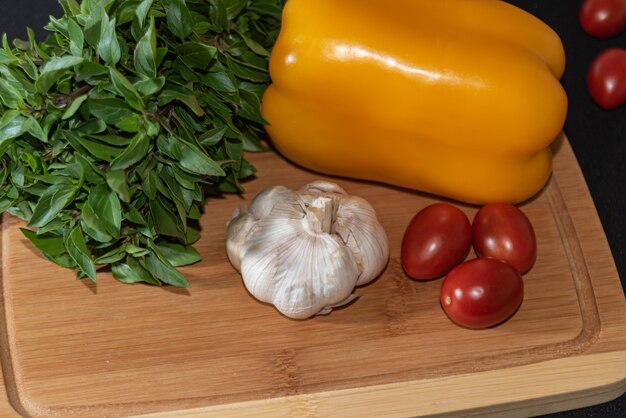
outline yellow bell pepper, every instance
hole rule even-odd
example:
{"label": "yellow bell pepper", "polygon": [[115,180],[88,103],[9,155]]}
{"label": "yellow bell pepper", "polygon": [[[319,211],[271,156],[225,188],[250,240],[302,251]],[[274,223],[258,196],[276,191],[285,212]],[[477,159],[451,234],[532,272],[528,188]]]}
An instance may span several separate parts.
{"label": "yellow bell pepper", "polygon": [[277,150],[289,159],[303,166],[320,172],[387,183],[473,203],[524,201],[540,191],[550,176],[552,156],[549,146],[562,130],[567,110],[567,97],[559,81],[565,66],[564,51],[559,36],[544,23],[521,9],[497,0],[288,0],[283,12],[283,27],[270,57],[270,73],[273,82],[262,99],[262,112],[269,125],[267,129]]}

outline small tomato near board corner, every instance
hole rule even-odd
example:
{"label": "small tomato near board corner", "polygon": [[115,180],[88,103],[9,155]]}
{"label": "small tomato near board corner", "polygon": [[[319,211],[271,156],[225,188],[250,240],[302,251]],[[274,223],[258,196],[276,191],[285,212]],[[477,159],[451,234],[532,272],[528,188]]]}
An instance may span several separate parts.
{"label": "small tomato near board corner", "polygon": [[587,85],[589,93],[595,102],[601,107],[607,110],[614,109],[626,103],[626,50],[621,48],[609,48],[597,55],[593,61],[587,74]]}
{"label": "small tomato near board corner", "polygon": [[594,37],[601,38],[609,38],[617,35],[626,29],[626,0],[584,0],[579,12],[579,21],[581,26],[586,33]]}
{"label": "small tomato near board corner", "polygon": [[534,229],[528,217],[516,206],[506,203],[493,203],[483,206],[476,214],[472,223],[473,246],[478,256],[495,258],[507,262],[522,274],[528,271],[534,263],[537,255],[537,245]]}
{"label": "small tomato near board corner", "polygon": [[402,241],[401,252],[402,267],[407,275],[416,280],[428,280],[443,276],[464,259],[468,253],[471,246],[471,223],[463,211],[447,203],[437,203],[428,206],[419,211],[410,222],[406,230]]}
{"label": "small tomato near board corner", "polygon": [[493,258],[477,258],[462,263],[453,268],[444,279],[440,291],[440,303],[445,313],[454,323],[469,328],[488,328],[499,324],[510,318],[517,310],[522,303],[524,291],[524,284],[520,273],[507,263]]}

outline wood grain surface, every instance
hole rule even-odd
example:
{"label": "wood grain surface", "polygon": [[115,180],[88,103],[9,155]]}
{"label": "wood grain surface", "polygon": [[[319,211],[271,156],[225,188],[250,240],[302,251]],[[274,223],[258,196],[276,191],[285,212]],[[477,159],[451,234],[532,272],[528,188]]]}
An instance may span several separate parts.
{"label": "wood grain surface", "polygon": [[[322,176],[297,168],[271,153],[250,156],[258,171],[258,178],[246,184],[246,197],[230,196],[210,201],[202,220],[202,237],[197,245],[204,261],[183,269],[192,287],[188,290],[117,283],[106,271],[99,272],[98,282],[75,281],[73,273],[45,261],[20,233],[21,221],[7,217],[3,219],[0,342],[5,391],[0,391],[0,415],[83,417],[144,415],[155,416],[397,416],[473,414],[523,416],[583,406],[612,399],[626,390],[626,305],[608,245],[583,179],[565,136],[555,142],[555,172],[548,186],[537,197],[521,206],[535,227],[538,243],[538,261],[525,277],[525,301],[513,318],[500,326],[485,330],[470,330],[454,326],[439,307],[438,296],[441,280],[414,283],[405,276],[398,261],[402,234],[411,217],[424,206],[442,199],[406,190],[343,179],[333,179],[349,192],[366,198],[374,206],[391,242],[391,260],[382,277],[357,291],[361,297],[349,306],[302,322],[282,317],[273,307],[256,301],[246,290],[225,256],[225,225],[235,209],[262,189],[278,183],[295,188]],[[471,217],[478,208],[458,204]]]}

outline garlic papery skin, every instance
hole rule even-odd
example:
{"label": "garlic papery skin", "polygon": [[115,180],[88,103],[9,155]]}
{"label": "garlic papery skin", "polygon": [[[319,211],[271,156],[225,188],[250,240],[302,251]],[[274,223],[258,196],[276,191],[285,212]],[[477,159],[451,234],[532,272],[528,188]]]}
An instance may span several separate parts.
{"label": "garlic papery skin", "polygon": [[232,265],[239,271],[241,262],[240,258],[242,245],[249,240],[257,226],[258,220],[268,216],[275,204],[282,201],[291,200],[295,202],[297,198],[294,192],[283,186],[276,186],[264,190],[256,195],[249,207],[239,207],[233,214],[232,218],[227,225],[227,255]]}
{"label": "garlic papery skin", "polygon": [[262,191],[253,200],[250,207],[237,210],[227,227],[227,254],[233,266],[241,272],[244,284],[250,293],[260,301],[272,304],[284,315],[291,318],[302,319],[318,314],[328,314],[333,308],[352,301],[355,297],[353,291],[355,287],[369,282],[379,276],[387,264],[389,256],[389,246],[386,233],[378,221],[374,210],[368,202],[361,198],[349,195],[335,183],[321,181],[311,183],[295,192],[280,185]]}

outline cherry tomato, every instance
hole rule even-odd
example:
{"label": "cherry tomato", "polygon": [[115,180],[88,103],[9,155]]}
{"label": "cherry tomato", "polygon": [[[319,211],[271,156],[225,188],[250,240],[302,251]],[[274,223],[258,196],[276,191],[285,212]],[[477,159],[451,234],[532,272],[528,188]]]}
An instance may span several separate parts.
{"label": "cherry tomato", "polygon": [[445,203],[437,203],[426,207],[417,213],[408,225],[402,242],[401,255],[402,265],[407,275],[416,280],[427,280],[442,276],[465,258],[471,245],[471,225],[469,219],[460,209]]}
{"label": "cherry tomato", "polygon": [[595,102],[604,109],[614,109],[626,103],[626,50],[619,48],[610,48],[598,55],[594,60],[591,65],[587,75],[587,86],[590,94]]}
{"label": "cherry tomato", "polygon": [[514,205],[502,203],[493,203],[482,207],[476,214],[472,223],[474,249],[479,257],[487,257],[496,258],[508,263],[521,273],[528,271],[534,263],[536,256],[536,237],[531,223],[524,213]]}
{"label": "cherry tomato", "polygon": [[617,35],[626,28],[626,0],[585,0],[582,5],[579,14],[579,20],[582,27],[589,35],[600,38],[607,38]]}
{"label": "cherry tomato", "polygon": [[441,306],[452,321],[460,325],[470,328],[484,328],[494,326],[506,320],[513,315],[520,305],[523,298],[523,281],[521,275],[509,264],[499,260],[490,258],[477,258],[465,262],[452,269],[444,279],[440,291],[440,298]]}

